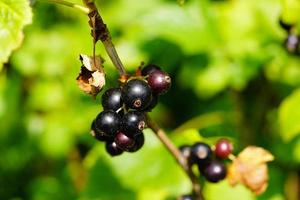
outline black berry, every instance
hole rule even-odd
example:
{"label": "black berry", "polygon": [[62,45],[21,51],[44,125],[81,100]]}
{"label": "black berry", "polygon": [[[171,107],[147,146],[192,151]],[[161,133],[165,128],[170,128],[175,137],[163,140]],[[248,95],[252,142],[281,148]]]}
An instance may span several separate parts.
{"label": "black berry", "polygon": [[166,73],[162,71],[158,70],[157,70],[149,74],[149,75],[147,79],[149,85],[153,92],[158,94],[162,94],[167,92],[171,85],[171,80],[170,76]]}
{"label": "black berry", "polygon": [[143,113],[142,112],[134,111],[130,111],[124,115],[122,119],[122,129],[126,134],[130,136],[134,136],[135,134],[140,132],[145,128],[146,124],[146,119]]}
{"label": "black berry", "polygon": [[149,64],[145,66],[142,70],[142,75],[145,76],[146,76],[157,70],[161,70],[162,69],[158,66],[153,64]]}
{"label": "black berry", "polygon": [[233,149],[233,145],[232,144],[229,140],[225,139],[222,139],[218,140],[215,146],[215,148],[214,152],[217,157],[222,158],[227,158],[231,153]]}
{"label": "black berry", "polygon": [[95,119],[92,123],[91,128],[91,135],[96,139],[100,141],[112,141],[113,139],[113,137],[111,136],[109,136],[103,133],[104,132],[97,131],[96,126]]}
{"label": "black berry", "polygon": [[209,182],[213,182],[215,183],[219,181],[224,179],[226,176],[227,171],[225,165],[222,163],[218,161],[213,161],[211,162],[205,166],[203,174],[207,181],[208,180]]}
{"label": "black berry", "polygon": [[107,90],[106,90],[102,96],[102,105],[104,110],[112,110],[116,111],[120,108],[122,107],[121,94],[121,89],[119,88],[111,88]]}
{"label": "black berry", "polygon": [[211,160],[212,155],[212,151],[209,145],[205,144],[207,143],[198,142],[193,145],[191,149],[192,149],[192,156],[193,162],[198,163],[196,164],[202,165]]}
{"label": "black berry", "polygon": [[148,106],[144,109],[141,111],[149,112],[157,105],[158,101],[158,95],[154,93],[152,93],[152,97],[150,102]]}
{"label": "black berry", "polygon": [[119,148],[120,148],[125,151],[126,151],[131,148],[135,145],[135,141],[133,137],[130,137],[126,135],[122,132],[119,131],[115,137],[115,142]]}
{"label": "black berry", "polygon": [[119,148],[115,142],[113,141],[109,141],[111,142],[106,142],[106,147],[105,145],[106,150],[111,156],[115,156],[119,155],[123,153],[123,150]]}
{"label": "black berry", "polygon": [[95,123],[95,127],[96,131],[103,133],[105,135],[110,136],[114,136],[118,130],[121,122],[119,115],[116,112],[112,111],[102,111],[96,118]]}
{"label": "black berry", "polygon": [[137,135],[134,137],[135,142],[134,146],[131,146],[133,147],[127,149],[128,152],[135,152],[139,150],[144,144],[145,138],[143,133],[141,133]]}
{"label": "black berry", "polygon": [[130,79],[124,86],[122,92],[122,99],[126,105],[128,107],[132,109],[142,110],[147,107],[150,103],[152,94],[151,92],[151,88],[149,86],[144,80],[136,79]]}
{"label": "black berry", "polygon": [[179,149],[181,153],[186,159],[189,165],[190,164],[191,166],[192,162],[192,157],[191,146],[187,145],[183,145],[179,147]]}

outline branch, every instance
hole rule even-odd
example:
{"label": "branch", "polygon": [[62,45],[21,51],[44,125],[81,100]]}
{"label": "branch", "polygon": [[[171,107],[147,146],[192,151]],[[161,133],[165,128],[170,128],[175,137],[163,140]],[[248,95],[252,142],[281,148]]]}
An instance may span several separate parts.
{"label": "branch", "polygon": [[[100,39],[105,47],[106,51],[119,73],[121,77],[127,75],[124,67],[122,63],[112,42],[111,37],[109,31],[93,1],[91,0],[83,0],[86,6],[90,9],[90,13],[88,15],[90,19],[89,23],[92,29],[92,34],[94,41],[94,45]],[[201,187],[199,183],[197,178],[188,164],[187,160],[183,157],[178,149],[167,136],[165,132],[147,115],[147,123],[149,128],[152,129],[155,134],[160,140],[182,168],[185,172],[189,178],[192,184],[193,189],[193,193],[197,200],[204,200],[203,196],[201,192]]]}
{"label": "branch", "polygon": [[119,72],[120,76],[126,76],[126,71],[122,63],[114,46],[111,39],[110,33],[99,12],[93,0],[83,0],[84,4],[91,10],[88,14],[88,15],[90,19],[89,24],[92,29],[92,34],[94,41],[94,46],[98,40],[101,40],[106,50],[106,51],[118,72]]}
{"label": "branch", "polygon": [[146,115],[147,117],[147,124],[150,129],[151,129],[164,145],[176,160],[177,162],[182,168],[188,176],[191,182],[192,182],[193,192],[194,196],[199,200],[204,200],[204,198],[201,191],[201,187],[197,178],[190,167],[189,168],[187,160],[183,157],[181,153],[168,137],[163,129],[160,128],[149,116],[150,115]]}

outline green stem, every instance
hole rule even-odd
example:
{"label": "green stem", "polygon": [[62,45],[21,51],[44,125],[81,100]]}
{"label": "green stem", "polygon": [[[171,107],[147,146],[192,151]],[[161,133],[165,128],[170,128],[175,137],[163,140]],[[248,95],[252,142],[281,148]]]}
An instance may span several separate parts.
{"label": "green stem", "polygon": [[88,14],[90,11],[90,9],[84,6],[72,3],[67,1],[61,0],[40,0],[38,1],[44,2],[53,3],[62,5],[74,8],[86,14]]}

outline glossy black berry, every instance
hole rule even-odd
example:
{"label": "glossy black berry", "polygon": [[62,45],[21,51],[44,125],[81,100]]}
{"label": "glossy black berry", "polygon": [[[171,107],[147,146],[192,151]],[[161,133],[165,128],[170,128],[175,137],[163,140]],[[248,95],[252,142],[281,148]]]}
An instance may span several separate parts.
{"label": "glossy black berry", "polygon": [[96,118],[95,123],[95,127],[96,131],[103,133],[105,135],[110,136],[114,136],[118,130],[119,129],[121,120],[119,116],[116,112],[110,110],[108,111],[104,111],[99,114]]}
{"label": "glossy black berry", "polygon": [[185,158],[188,162],[189,165],[191,165],[193,161],[192,157],[191,146],[187,145],[183,145],[179,147],[179,149],[181,153]]}
{"label": "glossy black berry", "polygon": [[157,106],[158,100],[159,98],[157,94],[153,93],[152,92],[152,97],[150,102],[148,106],[144,109],[141,111],[150,112],[154,107],[155,109],[156,104]]}
{"label": "glossy black berry", "polygon": [[133,136],[140,132],[145,128],[146,124],[146,120],[145,116],[142,112],[134,111],[130,111],[124,115],[122,119],[122,129],[127,135],[132,136]]}
{"label": "glossy black berry", "polygon": [[233,149],[233,145],[232,144],[229,140],[225,139],[219,139],[215,145],[215,149],[214,152],[217,157],[222,158],[227,158],[231,153]]}
{"label": "glossy black berry", "polygon": [[279,21],[280,26],[285,30],[288,32],[292,29],[293,25],[285,22],[281,19]]}
{"label": "glossy black berry", "polygon": [[134,137],[130,137],[126,135],[122,132],[119,131],[116,135],[114,140],[118,147],[125,151],[126,151],[131,148],[135,145],[135,141]]}
{"label": "glossy black berry", "polygon": [[91,128],[91,132],[90,132],[92,136],[96,139],[100,141],[112,141],[114,138],[111,136],[109,136],[103,133],[104,132],[97,131],[96,126],[95,119],[92,123]]}
{"label": "glossy black berry", "polygon": [[297,53],[299,49],[299,46],[300,40],[298,36],[293,34],[289,34],[287,38],[284,43],[285,47],[286,48],[288,52],[293,53]]}
{"label": "glossy black berry", "polygon": [[150,87],[153,92],[158,94],[162,94],[167,92],[171,85],[171,80],[170,76],[166,73],[162,71],[158,70],[157,70],[149,74],[149,75],[147,79],[148,83]]}
{"label": "glossy black berry", "polygon": [[149,86],[146,81],[138,79],[130,79],[124,86],[122,92],[122,99],[126,106],[132,109],[141,110],[142,110],[147,107],[150,103],[152,94],[151,88]]}
{"label": "glossy black berry", "polygon": [[105,147],[107,152],[112,156],[116,156],[122,154],[123,152],[123,150],[119,148],[115,142],[113,141],[109,141],[111,142],[106,142],[106,143]]}
{"label": "glossy black berry", "polygon": [[183,195],[179,197],[178,196],[177,200],[195,200],[195,198],[191,195]]}
{"label": "glossy black berry", "polygon": [[193,162],[197,163],[198,164],[202,165],[211,160],[212,155],[212,151],[209,145],[205,144],[207,143],[198,142],[193,145],[191,149],[192,149],[192,158]]}
{"label": "glossy black berry", "polygon": [[107,90],[106,90],[102,96],[102,105],[104,110],[112,110],[116,111],[120,108],[122,107],[121,94],[121,89],[119,88],[111,88]]}
{"label": "glossy black berry", "polygon": [[161,70],[162,69],[158,66],[153,64],[149,64],[145,66],[142,70],[142,75],[145,76],[146,76],[153,72],[157,70]]}
{"label": "glossy black berry", "polygon": [[143,133],[140,133],[138,134],[134,137],[135,143],[133,146],[127,149],[128,152],[135,152],[139,150],[144,144],[145,138]]}
{"label": "glossy black berry", "polygon": [[206,165],[204,169],[203,174],[207,181],[215,183],[221,181],[219,180],[223,180],[226,176],[227,171],[225,166],[224,164],[220,162],[215,160],[216,161],[211,161],[210,163]]}

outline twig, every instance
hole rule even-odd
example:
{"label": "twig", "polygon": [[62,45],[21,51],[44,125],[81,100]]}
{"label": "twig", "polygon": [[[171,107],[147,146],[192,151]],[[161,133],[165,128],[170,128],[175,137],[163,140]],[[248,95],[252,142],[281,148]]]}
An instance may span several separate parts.
{"label": "twig", "polygon": [[90,11],[90,9],[84,6],[72,3],[67,1],[61,0],[38,0],[41,1],[50,3],[54,3],[70,7],[75,8],[86,14],[88,14]]}
{"label": "twig", "polygon": [[108,55],[121,76],[126,76],[126,71],[112,42],[109,30],[108,30],[107,26],[104,22],[95,4],[92,0],[83,0],[83,3],[91,10],[88,14],[89,18],[90,18],[89,25],[91,26],[92,30],[92,34],[94,41],[94,45],[99,39],[102,42],[105,48]]}
{"label": "twig", "polygon": [[169,138],[166,134],[163,129],[161,129],[147,114],[147,124],[150,129],[151,129],[164,145],[167,149],[169,151],[191,180],[193,189],[193,193],[197,200],[204,200],[204,198],[201,191],[201,187],[197,178],[190,167],[189,168],[187,160],[182,156],[182,155],[178,149]]}
{"label": "twig", "polygon": [[[60,0],[45,0],[47,1],[62,4],[71,7],[77,8],[84,12],[88,15],[90,19],[89,24],[92,29],[92,34],[94,41],[94,46],[98,40],[101,40],[105,48],[108,55],[121,76],[126,76],[127,74],[125,69],[122,63],[112,42],[109,31],[100,14],[93,0],[82,0],[87,7],[77,5],[66,1]],[[183,157],[178,149],[167,136],[163,129],[161,129],[147,114],[147,124],[149,128],[153,131],[158,138],[164,145],[185,172],[189,178],[192,184],[193,190],[193,194],[197,200],[204,200],[201,190],[201,187],[199,183],[197,178],[188,164],[187,160]],[[95,55],[95,46],[93,52]]]}

